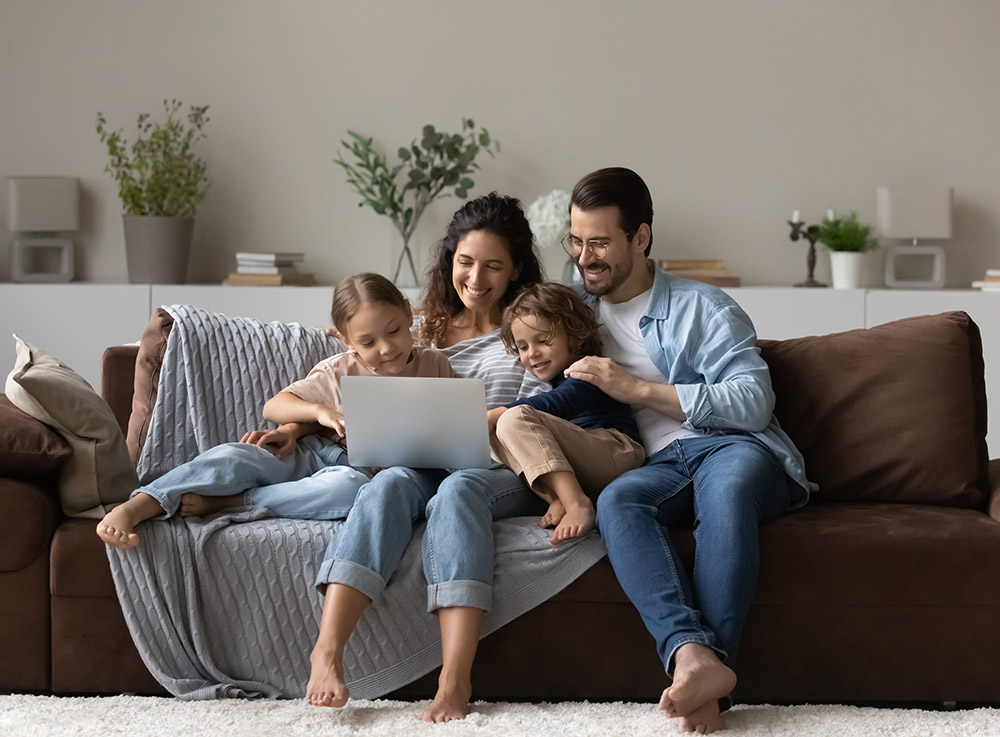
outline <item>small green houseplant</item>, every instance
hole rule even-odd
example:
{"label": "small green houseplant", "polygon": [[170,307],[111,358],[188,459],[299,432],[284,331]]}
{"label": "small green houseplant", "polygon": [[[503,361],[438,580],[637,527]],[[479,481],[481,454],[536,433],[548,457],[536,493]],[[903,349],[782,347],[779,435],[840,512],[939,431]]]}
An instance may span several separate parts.
{"label": "small green houseplant", "polygon": [[137,122],[137,137],[130,145],[121,130],[110,130],[102,112],[97,113],[96,130],[107,151],[109,161],[105,169],[115,179],[124,211],[124,224],[129,281],[141,283],[175,283],[185,281],[195,213],[207,194],[210,185],[204,160],[194,152],[195,145],[205,137],[204,128],[209,121],[207,114],[208,106],[191,106],[186,116],[181,114],[181,101],[164,99],[165,121],[154,121],[148,113],[139,114]]}
{"label": "small green houseplant", "polygon": [[480,152],[486,151],[492,158],[501,146],[484,127],[477,130],[473,120],[463,118],[461,132],[454,134],[438,131],[431,125],[424,125],[420,138],[412,141],[409,147],[400,147],[397,152],[398,163],[390,166],[387,156],[374,148],[373,138],[348,130],[349,140],[342,140],[341,144],[350,155],[349,161],[342,150],[334,160],[345,170],[348,182],[362,198],[359,207],[367,205],[378,214],[388,217],[401,235],[403,245],[394,269],[393,281],[399,283],[405,259],[414,285],[420,282],[409,245],[422,214],[432,202],[453,192],[456,197],[464,200],[475,184],[469,175],[480,168],[476,161]]}
{"label": "small green houseplant", "polygon": [[832,251],[847,252],[863,252],[877,247],[877,240],[873,237],[874,227],[860,223],[856,212],[852,210],[846,217],[831,219],[824,219],[819,228],[818,240],[825,245]]}

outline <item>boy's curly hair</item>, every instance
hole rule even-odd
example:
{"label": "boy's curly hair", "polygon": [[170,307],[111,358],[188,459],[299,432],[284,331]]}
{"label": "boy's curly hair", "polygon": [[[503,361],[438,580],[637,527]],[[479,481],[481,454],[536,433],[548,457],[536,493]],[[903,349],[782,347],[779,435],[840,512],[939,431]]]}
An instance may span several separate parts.
{"label": "boy's curly hair", "polygon": [[552,332],[547,338],[560,331],[567,335],[570,352],[578,357],[601,354],[602,344],[599,332],[600,325],[578,294],[570,288],[558,282],[537,282],[525,286],[503,312],[501,328],[501,337],[508,352],[517,355],[517,351],[511,328],[515,319],[524,315],[534,315],[548,320]]}

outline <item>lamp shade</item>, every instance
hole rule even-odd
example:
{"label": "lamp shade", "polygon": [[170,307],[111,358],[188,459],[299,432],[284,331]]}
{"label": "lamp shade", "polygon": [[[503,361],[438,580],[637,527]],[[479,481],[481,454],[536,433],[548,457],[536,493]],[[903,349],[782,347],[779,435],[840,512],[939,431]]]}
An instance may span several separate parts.
{"label": "lamp shade", "polygon": [[909,187],[894,187],[879,186],[876,193],[877,226],[880,234],[887,238],[910,239],[949,239],[952,235],[952,188],[941,186]]}
{"label": "lamp shade", "polygon": [[79,224],[79,179],[74,177],[31,177],[8,177],[8,198],[9,230],[15,232],[65,232],[78,230]]}

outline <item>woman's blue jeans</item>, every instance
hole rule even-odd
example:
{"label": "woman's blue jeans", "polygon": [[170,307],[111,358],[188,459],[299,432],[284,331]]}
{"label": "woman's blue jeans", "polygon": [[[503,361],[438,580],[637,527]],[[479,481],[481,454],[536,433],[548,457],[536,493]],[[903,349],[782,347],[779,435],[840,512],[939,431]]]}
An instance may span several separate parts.
{"label": "woman's blue jeans", "polygon": [[275,516],[302,519],[343,519],[348,515],[358,491],[370,478],[367,473],[347,465],[347,454],[339,445],[317,435],[310,435],[300,439],[293,454],[284,460],[280,460],[270,452],[253,444],[227,443],[212,448],[132,493],[145,493],[158,500],[168,518],[177,512],[182,494],[192,492],[207,496],[226,496],[244,492],[244,505],[266,506]]}
{"label": "woman's blue jeans", "polygon": [[[597,501],[597,523],[620,584],[655,639],[660,657],[668,674],[672,675],[675,650],[687,643],[698,643],[714,649],[723,661],[732,666],[745,616],[755,588],[758,570],[759,525],[782,514],[805,490],[785,474],[778,459],[752,436],[732,434],[679,439],[651,456],[644,466],[624,474],[607,486]],[[696,547],[692,576],[688,575],[668,532],[675,528],[693,528]]]}
{"label": "woman's blue jeans", "polygon": [[416,522],[427,519],[422,545],[423,567],[427,583],[429,612],[442,607],[467,606],[490,611],[492,603],[493,560],[494,548],[492,520],[514,516],[543,514],[546,505],[528,489],[518,476],[505,467],[461,470],[452,472],[394,467],[381,471],[360,491],[348,519],[329,544],[315,584],[323,593],[328,583],[339,583],[355,588],[373,600],[380,595],[407,548]]}

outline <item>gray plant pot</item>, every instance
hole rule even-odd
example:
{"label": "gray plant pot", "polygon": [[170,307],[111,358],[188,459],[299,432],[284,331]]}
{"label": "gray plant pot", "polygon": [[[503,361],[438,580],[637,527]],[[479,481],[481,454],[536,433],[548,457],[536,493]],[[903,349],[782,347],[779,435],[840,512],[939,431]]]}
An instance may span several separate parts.
{"label": "gray plant pot", "polygon": [[128,277],[129,283],[181,284],[186,282],[187,269],[193,233],[194,218],[176,217],[123,215]]}

